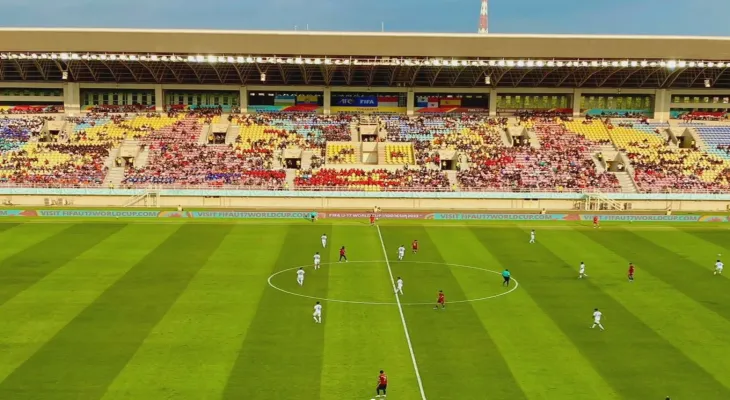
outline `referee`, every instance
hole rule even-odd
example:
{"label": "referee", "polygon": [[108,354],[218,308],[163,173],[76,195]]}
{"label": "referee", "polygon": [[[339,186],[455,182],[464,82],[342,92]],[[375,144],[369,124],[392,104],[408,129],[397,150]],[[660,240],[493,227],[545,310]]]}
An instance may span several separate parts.
{"label": "referee", "polygon": [[509,286],[511,275],[511,274],[508,269],[506,269],[502,272],[503,282],[503,286]]}

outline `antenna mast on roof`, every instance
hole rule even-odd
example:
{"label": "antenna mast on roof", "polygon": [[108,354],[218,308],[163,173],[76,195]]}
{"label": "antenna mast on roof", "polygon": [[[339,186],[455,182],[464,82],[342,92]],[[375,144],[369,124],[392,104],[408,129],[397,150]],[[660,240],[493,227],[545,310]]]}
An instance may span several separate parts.
{"label": "antenna mast on roof", "polygon": [[479,23],[479,27],[478,34],[488,34],[488,0],[481,0],[481,7]]}

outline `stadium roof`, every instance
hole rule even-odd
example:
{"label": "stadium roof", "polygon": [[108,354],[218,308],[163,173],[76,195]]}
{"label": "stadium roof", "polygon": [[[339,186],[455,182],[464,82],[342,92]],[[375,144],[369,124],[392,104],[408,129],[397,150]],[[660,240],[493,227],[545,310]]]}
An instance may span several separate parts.
{"label": "stadium roof", "polygon": [[611,36],[543,35],[379,33],[283,31],[145,30],[96,29],[0,29],[0,81],[61,81],[63,71],[67,71],[70,79],[83,82],[137,83],[190,83],[260,85],[263,73],[267,84],[284,85],[427,87],[484,87],[488,76],[490,86],[494,87],[695,88],[705,87],[705,79],[715,88],[730,88],[730,38],[712,37]]}

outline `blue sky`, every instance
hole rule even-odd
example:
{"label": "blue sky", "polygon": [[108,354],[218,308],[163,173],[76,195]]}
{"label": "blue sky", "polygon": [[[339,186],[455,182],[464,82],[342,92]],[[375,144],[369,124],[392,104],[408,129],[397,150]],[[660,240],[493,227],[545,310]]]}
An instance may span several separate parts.
{"label": "blue sky", "polygon": [[[201,0],[0,0],[0,26],[17,27],[89,27],[290,30],[296,25],[302,29],[333,31],[378,31],[383,21],[387,31],[440,32],[476,32],[481,0]],[[730,36],[730,0],[490,0],[490,31],[498,33],[642,34]]]}

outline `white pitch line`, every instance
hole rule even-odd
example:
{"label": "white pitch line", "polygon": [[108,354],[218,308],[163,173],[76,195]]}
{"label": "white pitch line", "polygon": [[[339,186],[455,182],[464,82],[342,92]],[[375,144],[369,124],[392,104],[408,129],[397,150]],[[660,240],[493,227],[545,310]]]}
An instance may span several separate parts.
{"label": "white pitch line", "polygon": [[380,229],[377,224],[376,227],[388,270],[392,286],[393,293],[394,293],[401,320],[414,369],[422,400],[426,400],[426,397],[422,381],[415,356],[403,310],[399,297],[395,291],[395,282],[389,261],[388,256]]}

